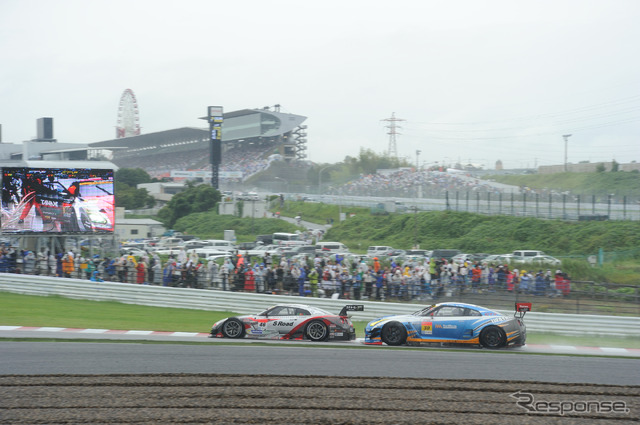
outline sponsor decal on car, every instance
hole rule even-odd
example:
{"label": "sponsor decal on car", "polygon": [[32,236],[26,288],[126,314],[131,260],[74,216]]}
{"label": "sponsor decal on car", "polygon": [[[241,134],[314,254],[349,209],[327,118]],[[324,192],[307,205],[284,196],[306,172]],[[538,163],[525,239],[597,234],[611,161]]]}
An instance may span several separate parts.
{"label": "sponsor decal on car", "polygon": [[435,327],[439,329],[457,329],[457,325],[451,324],[436,324]]}
{"label": "sponsor decal on car", "polygon": [[276,326],[290,327],[294,325],[294,322],[288,322],[278,321],[274,321],[273,325]]}
{"label": "sponsor decal on car", "polygon": [[422,322],[421,328],[421,332],[422,334],[431,335],[433,330],[432,322]]}

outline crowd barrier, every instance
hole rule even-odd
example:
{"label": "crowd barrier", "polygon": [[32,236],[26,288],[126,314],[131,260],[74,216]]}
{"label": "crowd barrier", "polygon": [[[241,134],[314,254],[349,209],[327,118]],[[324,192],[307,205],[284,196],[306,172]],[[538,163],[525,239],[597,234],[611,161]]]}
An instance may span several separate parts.
{"label": "crowd barrier", "polygon": [[[41,276],[0,273],[0,291],[41,296],[56,295],[69,298],[102,301],[115,301],[130,304],[215,311],[226,311],[242,314],[256,313],[276,304],[283,303],[297,303],[311,305],[336,313],[346,304],[361,304],[365,306],[362,312],[352,312],[353,320],[371,320],[380,316],[400,314],[409,314],[422,308],[423,304],[396,303],[361,300],[361,301],[321,298],[236,292],[204,289],[180,288],[111,282],[97,282],[86,280]],[[627,317],[579,314],[563,314],[531,312],[526,314],[525,321],[528,331],[575,335],[579,335],[640,337],[640,317]],[[513,314],[513,311],[500,311],[505,314]]]}

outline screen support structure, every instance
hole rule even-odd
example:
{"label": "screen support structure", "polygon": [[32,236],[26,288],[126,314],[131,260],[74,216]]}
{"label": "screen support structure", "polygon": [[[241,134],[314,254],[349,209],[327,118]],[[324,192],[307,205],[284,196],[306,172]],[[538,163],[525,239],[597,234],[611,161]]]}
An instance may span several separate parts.
{"label": "screen support structure", "polygon": [[223,113],[223,106],[209,106],[207,111],[210,133],[210,142],[211,146],[210,155],[212,170],[211,184],[214,189],[219,190],[219,168],[222,158],[222,151],[221,147],[222,135]]}

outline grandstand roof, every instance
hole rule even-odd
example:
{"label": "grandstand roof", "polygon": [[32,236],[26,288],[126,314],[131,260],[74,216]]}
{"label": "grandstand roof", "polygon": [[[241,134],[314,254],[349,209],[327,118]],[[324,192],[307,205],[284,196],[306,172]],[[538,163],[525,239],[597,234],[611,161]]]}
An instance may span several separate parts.
{"label": "grandstand roof", "polygon": [[128,137],[108,140],[89,144],[90,148],[119,148],[126,147],[137,148],[147,146],[155,146],[163,144],[168,144],[186,140],[209,140],[208,129],[202,129],[190,127],[184,127],[182,128],[174,129]]}
{"label": "grandstand roof", "polygon": [[[277,138],[291,132],[303,123],[308,117],[259,109],[244,109],[225,113],[222,129],[222,139],[223,143],[255,138]],[[169,145],[186,141],[205,141],[210,139],[208,128],[183,127],[183,128],[174,129],[93,143],[89,144],[90,148],[125,147],[135,149],[149,146]]]}
{"label": "grandstand roof", "polygon": [[54,161],[32,160],[0,160],[0,167],[15,167],[38,168],[61,168],[66,169],[70,168],[87,169],[111,169],[116,171],[120,168],[113,163],[108,161],[76,161],[68,160]]}

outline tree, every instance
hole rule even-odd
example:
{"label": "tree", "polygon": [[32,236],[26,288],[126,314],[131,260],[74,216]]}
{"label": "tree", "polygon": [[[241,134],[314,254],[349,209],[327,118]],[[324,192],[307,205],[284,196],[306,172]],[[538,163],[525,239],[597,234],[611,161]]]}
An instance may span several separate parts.
{"label": "tree", "polygon": [[142,169],[138,168],[122,168],[115,172],[115,197],[116,205],[128,209],[149,208],[155,206],[155,198],[149,194],[146,189],[137,189],[137,184],[151,182],[152,180],[148,173]]}
{"label": "tree", "polygon": [[124,183],[116,182],[115,185],[115,198],[116,206],[123,207],[126,209],[130,209],[149,208],[155,206],[155,198],[149,194],[146,189],[139,189],[130,186]]}
{"label": "tree", "polygon": [[209,185],[203,184],[196,186],[189,182],[185,190],[173,196],[171,200],[158,213],[158,217],[167,227],[172,228],[177,220],[192,213],[209,211],[214,208],[221,201],[221,196],[220,192]]}
{"label": "tree", "polygon": [[118,170],[115,174],[115,181],[127,184],[128,186],[135,187],[141,183],[147,183],[152,182],[152,179],[148,173],[142,169],[138,168],[123,168]]}
{"label": "tree", "polygon": [[596,167],[596,172],[601,173],[605,171],[606,171],[605,165],[603,163],[599,163]]}
{"label": "tree", "polygon": [[618,161],[613,160],[612,162],[612,166],[610,171],[613,172],[618,172],[619,170],[619,163],[616,162]]}

